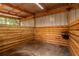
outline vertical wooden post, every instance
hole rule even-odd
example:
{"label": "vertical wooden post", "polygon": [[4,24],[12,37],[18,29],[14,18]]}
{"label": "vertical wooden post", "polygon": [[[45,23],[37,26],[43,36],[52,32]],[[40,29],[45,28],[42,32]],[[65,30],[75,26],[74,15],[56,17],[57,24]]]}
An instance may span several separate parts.
{"label": "vertical wooden post", "polygon": [[70,13],[70,8],[66,10],[67,12],[66,11],[67,22],[67,26],[69,32],[70,22],[70,15],[69,11]]}
{"label": "vertical wooden post", "polygon": [[33,20],[34,18],[34,22],[33,33],[33,40],[35,40],[35,36],[36,24],[36,20],[35,15],[34,13]]}
{"label": "vertical wooden post", "polygon": [[20,18],[19,20],[19,24],[17,25],[21,26],[21,22],[22,22]]}

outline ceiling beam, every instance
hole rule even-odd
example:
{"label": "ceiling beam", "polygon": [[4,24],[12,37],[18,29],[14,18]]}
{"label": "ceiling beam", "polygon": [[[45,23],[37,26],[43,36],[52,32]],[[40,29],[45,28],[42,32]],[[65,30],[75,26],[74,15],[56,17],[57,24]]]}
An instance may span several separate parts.
{"label": "ceiling beam", "polygon": [[[0,10],[1,13],[12,15],[14,16],[20,17],[22,18],[26,16],[20,16],[20,15],[18,15],[17,13],[10,13],[9,11],[5,10],[4,12],[3,10]],[[2,4],[1,9],[3,9],[5,5]],[[7,12],[6,11],[7,11]]]}
{"label": "ceiling beam", "polygon": [[69,8],[69,6],[65,4],[66,5],[61,4],[63,5],[57,5],[60,7],[53,8],[52,6],[52,9],[48,9],[47,11],[39,12],[41,13],[36,13],[36,17],[42,16],[45,15],[53,14],[58,13],[65,11],[66,11],[67,8]]}
{"label": "ceiling beam", "polygon": [[[45,10],[41,12],[35,13],[35,17],[37,17],[46,16],[46,15],[58,13],[66,11],[68,8],[77,8],[75,7],[79,8],[79,4],[75,4],[69,3],[67,4],[59,4],[54,7],[50,8],[52,9],[47,9],[46,5],[45,8]],[[31,14],[27,16],[24,16],[24,18],[27,17],[27,18],[33,16],[34,14],[34,13],[24,10],[23,10],[17,6],[11,3],[2,3],[4,4],[11,7],[21,11],[24,12]],[[8,12],[7,14],[9,14]],[[4,13],[4,12],[3,11],[3,13]],[[12,15],[12,14],[11,13],[11,15]],[[17,14],[17,16],[18,16],[18,15]],[[20,15],[20,17],[21,17],[21,16]]]}
{"label": "ceiling beam", "polygon": [[71,6],[73,8],[79,8],[79,4],[72,3]]}
{"label": "ceiling beam", "polygon": [[44,3],[40,3],[40,4],[44,9],[45,11],[49,9],[47,7]]}
{"label": "ceiling beam", "polygon": [[21,19],[22,18],[18,18],[5,15],[0,15],[0,17],[9,18],[17,19]]}
{"label": "ceiling beam", "polygon": [[20,17],[18,18],[23,18],[23,17],[12,14],[8,13],[9,12],[0,11],[0,13],[7,14],[14,16],[17,16],[13,18]]}
{"label": "ceiling beam", "polygon": [[22,12],[29,13],[27,14],[33,15],[33,13],[29,11],[21,9],[20,7],[15,5],[11,3],[1,3],[3,4],[11,7],[21,11]]}
{"label": "ceiling beam", "polygon": [[[47,11],[43,11],[35,14],[36,19],[38,17],[47,16],[47,15],[59,13],[64,12],[69,8],[70,8],[69,5],[60,5],[62,6],[57,5],[60,7],[49,9]],[[27,17],[27,19],[31,17],[32,19],[32,16],[28,16],[30,17]]]}
{"label": "ceiling beam", "polygon": [[[64,3],[66,4],[62,3],[64,4],[58,4],[54,7],[53,7],[50,9],[48,9],[45,7],[46,10],[35,14],[36,19],[38,17],[49,15],[52,14],[60,13],[71,9],[78,8],[79,8],[79,4],[69,3]],[[27,18],[31,18],[30,17],[32,18],[32,16],[27,16]]]}

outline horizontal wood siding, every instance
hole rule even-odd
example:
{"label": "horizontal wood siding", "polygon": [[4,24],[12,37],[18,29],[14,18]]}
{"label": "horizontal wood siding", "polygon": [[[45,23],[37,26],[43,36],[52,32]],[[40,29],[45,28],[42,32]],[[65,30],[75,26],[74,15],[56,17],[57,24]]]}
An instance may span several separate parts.
{"label": "horizontal wood siding", "polygon": [[43,42],[47,42],[47,43],[60,45],[64,46],[68,46],[68,42],[67,44],[68,41],[64,39],[63,39],[61,34],[63,33],[60,33],[67,30],[67,28],[60,26],[56,27],[37,27],[35,30],[35,39]]}
{"label": "horizontal wood siding", "polygon": [[1,27],[0,28],[0,53],[1,53],[11,48],[13,48],[13,46],[17,46],[15,45],[22,43],[26,41],[26,43],[33,39],[33,28],[31,27],[24,27],[10,26],[3,26]]}
{"label": "horizontal wood siding", "polygon": [[[72,16],[70,16],[70,20],[69,33],[70,36],[69,47],[70,45],[69,49],[70,53],[74,56],[75,54],[75,56],[79,56],[79,9],[70,10],[72,11]],[[71,18],[72,18],[72,19],[71,20]]]}

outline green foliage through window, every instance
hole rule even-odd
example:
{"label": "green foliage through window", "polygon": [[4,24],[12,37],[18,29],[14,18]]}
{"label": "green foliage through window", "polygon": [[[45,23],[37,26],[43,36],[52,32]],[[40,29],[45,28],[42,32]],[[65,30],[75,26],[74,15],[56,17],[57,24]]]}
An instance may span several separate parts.
{"label": "green foliage through window", "polygon": [[19,20],[18,19],[8,18],[0,17],[0,24],[4,24],[11,25],[19,25]]}
{"label": "green foliage through window", "polygon": [[0,24],[5,24],[5,18],[0,17]]}

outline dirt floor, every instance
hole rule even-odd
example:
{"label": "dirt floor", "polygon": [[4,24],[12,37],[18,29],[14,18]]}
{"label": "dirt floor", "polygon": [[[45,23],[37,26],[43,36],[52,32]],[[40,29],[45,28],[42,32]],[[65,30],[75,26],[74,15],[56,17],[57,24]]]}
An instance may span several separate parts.
{"label": "dirt floor", "polygon": [[70,54],[68,52],[67,47],[66,47],[55,45],[50,44],[46,43],[42,43],[37,41],[33,41],[28,44],[25,43],[21,44],[16,48],[11,49],[6,52],[3,54],[1,55],[6,56],[69,56]]}

